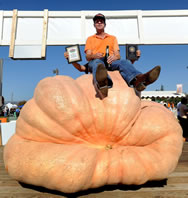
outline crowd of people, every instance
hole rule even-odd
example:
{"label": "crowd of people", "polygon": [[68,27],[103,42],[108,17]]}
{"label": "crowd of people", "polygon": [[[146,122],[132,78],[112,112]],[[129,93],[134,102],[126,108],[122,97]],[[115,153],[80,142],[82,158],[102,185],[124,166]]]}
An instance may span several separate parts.
{"label": "crowd of people", "polygon": [[2,112],[4,117],[10,117],[11,116],[18,117],[20,113],[20,108],[10,108],[10,109],[5,105],[4,107],[3,105]]}
{"label": "crowd of people", "polygon": [[183,132],[183,136],[187,142],[188,140],[188,98],[184,97],[182,97],[180,102],[179,102],[175,105],[174,103],[170,103],[162,102],[161,100],[161,104],[165,106],[168,109],[174,113],[174,115],[178,120],[180,125],[181,125]]}

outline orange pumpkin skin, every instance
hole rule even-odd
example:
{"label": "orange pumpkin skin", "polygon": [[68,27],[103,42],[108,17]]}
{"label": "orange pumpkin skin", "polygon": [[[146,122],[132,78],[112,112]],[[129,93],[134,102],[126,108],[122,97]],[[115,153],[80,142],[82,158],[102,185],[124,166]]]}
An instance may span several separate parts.
{"label": "orange pumpkin skin", "polygon": [[132,88],[128,87],[121,77],[118,72],[111,72],[110,75],[113,79],[114,85],[109,91],[108,97],[102,100],[96,97],[96,93],[92,84],[92,75],[85,75],[75,80],[69,77],[63,76],[50,77],[40,81],[35,90],[34,97],[26,103],[17,121],[16,128],[16,132],[7,143],[4,150],[4,158],[5,166],[9,174],[16,180],[27,183],[61,191],[67,193],[71,193],[91,188],[95,188],[109,184],[142,184],[149,180],[158,180],[166,178],[175,169],[182,151],[183,141],[181,128],[173,114],[161,105],[154,102],[146,101],[141,101]]}

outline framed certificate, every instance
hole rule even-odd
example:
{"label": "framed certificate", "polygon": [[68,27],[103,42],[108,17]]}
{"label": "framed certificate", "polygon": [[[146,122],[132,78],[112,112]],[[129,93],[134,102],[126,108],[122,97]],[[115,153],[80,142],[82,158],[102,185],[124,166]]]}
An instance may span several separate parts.
{"label": "framed certificate", "polygon": [[69,64],[75,62],[82,61],[82,58],[81,57],[79,45],[74,45],[66,47],[66,50],[68,53],[69,54],[68,61]]}

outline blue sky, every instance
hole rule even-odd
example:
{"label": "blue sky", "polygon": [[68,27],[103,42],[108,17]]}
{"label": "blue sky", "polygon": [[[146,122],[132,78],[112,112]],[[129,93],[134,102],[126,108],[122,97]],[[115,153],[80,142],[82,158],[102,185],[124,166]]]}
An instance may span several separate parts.
{"label": "blue sky", "polygon": [[[78,71],[71,65],[67,64],[67,62],[64,58],[63,54],[65,50],[65,46],[47,46],[47,55],[46,60],[32,60],[24,61],[17,60],[15,61],[8,58],[9,50],[9,46],[0,46],[0,58],[3,58],[4,62],[3,67],[3,86],[2,91],[6,101],[14,100],[15,101],[28,100],[33,97],[34,90],[39,81],[48,76],[54,76],[53,71],[54,69],[59,68],[59,75],[67,75],[76,78],[79,76],[85,74]],[[4,1],[0,0],[0,10],[12,10],[14,9],[30,11],[47,9],[50,11],[69,11],[92,10],[167,10],[188,9],[188,0],[160,0],[156,1],[148,0],[136,0],[132,1],[122,0],[111,1],[103,0],[88,1],[84,0],[74,0],[70,1],[60,0],[46,1],[34,0],[30,1],[22,0],[14,0]],[[176,90],[176,84],[183,84],[183,91],[188,93],[188,45],[145,45],[138,48],[142,51],[142,55],[139,61],[135,63],[135,67],[142,72],[146,72],[154,66],[157,65],[161,65],[162,69],[161,74],[157,82],[147,87],[146,91],[160,89],[161,85],[163,85],[165,90]],[[84,52],[83,53],[84,47],[81,45],[82,60],[83,65],[86,62]],[[120,49],[122,58],[125,58],[125,47],[121,45]]]}

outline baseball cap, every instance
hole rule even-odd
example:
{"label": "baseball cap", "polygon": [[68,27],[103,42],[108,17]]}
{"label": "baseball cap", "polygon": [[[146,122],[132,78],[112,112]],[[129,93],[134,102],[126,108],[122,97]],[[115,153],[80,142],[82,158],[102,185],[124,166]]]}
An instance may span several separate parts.
{"label": "baseball cap", "polygon": [[105,24],[105,16],[103,14],[100,13],[96,14],[93,18],[94,23],[97,19],[102,19],[104,22]]}

